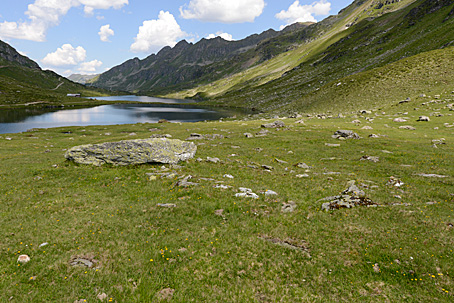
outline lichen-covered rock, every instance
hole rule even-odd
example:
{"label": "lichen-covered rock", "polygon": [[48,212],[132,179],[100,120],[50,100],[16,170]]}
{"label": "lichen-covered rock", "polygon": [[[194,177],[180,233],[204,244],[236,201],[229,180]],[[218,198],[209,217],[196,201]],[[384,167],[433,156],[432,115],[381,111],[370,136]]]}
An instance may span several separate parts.
{"label": "lichen-covered rock", "polygon": [[341,138],[350,139],[360,139],[360,136],[356,133],[350,130],[339,130],[335,132],[335,133],[332,137],[337,139]]}
{"label": "lichen-covered rock", "polygon": [[164,138],[153,138],[147,139],[129,140],[99,144],[94,144],[77,146],[70,149],[65,153],[65,158],[81,164],[100,166],[104,164],[110,164],[120,166],[134,165],[150,163],[177,164],[180,161],[185,161],[194,157],[197,149],[195,143],[176,140],[172,140]]}

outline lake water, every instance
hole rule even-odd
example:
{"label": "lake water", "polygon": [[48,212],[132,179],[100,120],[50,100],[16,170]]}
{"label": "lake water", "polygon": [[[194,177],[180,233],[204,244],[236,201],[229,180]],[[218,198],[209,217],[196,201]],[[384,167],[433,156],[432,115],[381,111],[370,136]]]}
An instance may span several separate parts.
{"label": "lake water", "polygon": [[[165,119],[171,122],[194,122],[208,120],[217,120],[223,117],[228,117],[236,114],[231,111],[225,111],[199,107],[191,105],[177,104],[178,100],[171,101],[164,99],[151,98],[156,101],[145,101],[148,102],[166,101],[168,104],[148,104],[144,103],[136,104],[116,104],[99,106],[91,108],[77,109],[45,109],[37,108],[15,109],[0,109],[0,134],[23,132],[33,128],[48,128],[70,126],[111,125],[120,124],[151,123],[155,123],[162,119]],[[140,100],[144,97],[137,96]],[[117,98],[122,98],[125,96],[121,96]],[[150,96],[145,99],[149,100]]]}

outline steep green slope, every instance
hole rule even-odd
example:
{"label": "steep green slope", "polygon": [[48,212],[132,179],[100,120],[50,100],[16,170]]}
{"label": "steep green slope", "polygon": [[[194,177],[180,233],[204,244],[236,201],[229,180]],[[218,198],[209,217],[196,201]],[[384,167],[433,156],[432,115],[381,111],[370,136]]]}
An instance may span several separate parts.
{"label": "steep green slope", "polygon": [[240,90],[262,85],[270,81],[280,78],[285,72],[289,71],[323,51],[329,46],[344,37],[348,32],[346,29],[350,28],[366,18],[377,17],[392,11],[402,9],[416,0],[356,0],[351,5],[340,11],[338,15],[331,16],[320,22],[312,25],[302,30],[294,32],[285,36],[272,39],[266,42],[272,45],[292,45],[285,50],[281,50],[280,54],[260,64],[238,73],[203,86],[199,86],[188,90],[166,95],[166,97],[179,98],[190,98],[194,96],[210,98],[222,95],[231,90]]}
{"label": "steep green slope", "polygon": [[67,98],[65,94],[72,93],[80,93],[89,96],[99,96],[103,94],[100,90],[95,90],[73,82],[51,71],[44,71],[39,67],[37,63],[24,56],[20,55],[14,48],[0,40],[0,105],[5,106],[46,103],[59,103],[74,102],[74,98]]}
{"label": "steep green slope", "polygon": [[[342,89],[343,78],[390,64],[404,58],[413,56],[424,52],[447,47],[454,44],[454,2],[446,0],[432,1],[420,1],[395,12],[386,14],[375,19],[364,19],[332,39],[338,41],[306,58],[301,64],[278,79],[261,86],[243,86],[216,99],[217,103],[242,106],[253,107],[263,110],[276,110],[280,108],[288,108],[304,110],[308,108],[316,108],[318,104],[324,104],[320,108],[327,109],[331,108],[327,102],[333,102],[340,95],[332,93],[333,84]],[[427,80],[443,81],[443,74],[438,77],[428,77],[438,65],[427,65],[416,60],[412,61],[413,69],[420,69],[427,74]],[[361,104],[377,102],[372,96],[380,95],[383,89],[376,85],[374,92],[364,95],[359,92],[362,88],[355,84],[356,95],[360,94]],[[332,96],[332,100],[326,101],[324,96]],[[447,49],[445,54],[449,55],[452,49]],[[439,55],[441,53],[435,52],[431,56]],[[364,77],[369,74],[363,73],[360,77]],[[390,78],[390,82],[399,80]],[[449,67],[444,71],[449,74]],[[380,100],[384,102],[393,100]]]}

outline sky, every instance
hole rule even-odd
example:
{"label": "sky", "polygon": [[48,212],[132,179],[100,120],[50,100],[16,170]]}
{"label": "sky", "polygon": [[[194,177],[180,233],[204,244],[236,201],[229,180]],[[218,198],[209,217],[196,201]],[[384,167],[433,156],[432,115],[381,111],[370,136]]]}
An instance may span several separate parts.
{"label": "sky", "polygon": [[14,47],[22,54],[37,62],[44,69],[49,69],[67,77],[73,73],[88,74],[101,73],[134,57],[145,58],[166,46],[172,46],[184,39],[195,44],[203,38],[212,38],[219,36],[227,40],[240,40],[250,35],[271,29],[280,30],[291,23],[308,21],[317,22],[335,14],[348,5],[354,0],[192,0],[55,0],[2,0],[0,11],[0,39]]}

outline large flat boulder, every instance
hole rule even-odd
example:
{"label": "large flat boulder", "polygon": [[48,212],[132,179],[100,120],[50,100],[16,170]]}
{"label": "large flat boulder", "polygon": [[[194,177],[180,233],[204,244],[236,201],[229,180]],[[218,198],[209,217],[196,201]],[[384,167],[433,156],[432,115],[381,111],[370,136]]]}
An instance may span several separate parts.
{"label": "large flat boulder", "polygon": [[152,138],[148,139],[129,140],[99,144],[93,144],[76,146],[68,150],[65,154],[65,158],[77,162],[75,163],[100,166],[106,163],[119,166],[123,166],[150,163],[177,164],[180,161],[185,161],[194,157],[197,149],[195,143],[178,140],[174,140],[163,138]]}

